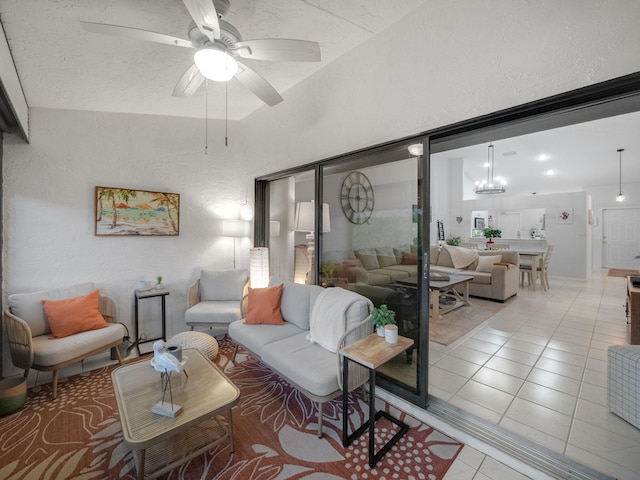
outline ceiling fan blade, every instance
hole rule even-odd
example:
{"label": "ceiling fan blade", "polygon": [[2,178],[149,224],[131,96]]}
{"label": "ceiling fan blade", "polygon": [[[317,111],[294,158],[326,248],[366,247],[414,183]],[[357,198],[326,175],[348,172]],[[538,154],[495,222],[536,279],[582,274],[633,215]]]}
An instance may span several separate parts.
{"label": "ceiling fan blade", "polygon": [[204,80],[204,76],[200,72],[196,65],[194,64],[182,75],[175,87],[172,95],[176,97],[188,97],[193,95],[201,85]]}
{"label": "ceiling fan blade", "polygon": [[240,57],[260,60],[279,61],[318,62],[321,60],[321,54],[318,42],[288,39],[256,39],[254,40],[240,41],[235,44],[234,49]]}
{"label": "ceiling fan blade", "polygon": [[210,41],[221,38],[220,25],[219,26],[218,14],[212,0],[182,0],[185,6],[201,32],[208,37]]}
{"label": "ceiling fan blade", "polygon": [[138,40],[172,45],[190,48],[194,48],[190,41],[168,35],[135,28],[90,22],[80,21],[82,27],[88,32],[108,35],[128,38]]}
{"label": "ceiling fan blade", "polygon": [[283,101],[283,99],[277,91],[262,77],[244,64],[238,61],[239,67],[238,71],[234,77],[252,92],[267,104],[273,106]]}

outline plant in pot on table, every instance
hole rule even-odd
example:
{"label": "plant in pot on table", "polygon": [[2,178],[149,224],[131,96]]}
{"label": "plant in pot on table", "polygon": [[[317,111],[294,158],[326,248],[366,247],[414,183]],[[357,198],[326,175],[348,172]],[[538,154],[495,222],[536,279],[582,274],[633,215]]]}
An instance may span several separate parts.
{"label": "plant in pot on table", "polygon": [[375,307],[372,312],[372,316],[371,319],[374,326],[378,335],[384,337],[385,335],[385,326],[395,324],[395,312],[391,310],[384,304],[379,307]]}
{"label": "plant in pot on table", "polygon": [[452,246],[459,246],[462,237],[451,234],[449,235],[448,235],[446,240],[446,244]]}
{"label": "plant in pot on table", "polygon": [[333,276],[335,271],[335,267],[334,263],[330,262],[323,262],[321,268],[322,273],[323,277],[323,286],[334,286],[335,284],[333,280]]}
{"label": "plant in pot on table", "polygon": [[485,228],[484,231],[484,236],[489,239],[486,243],[487,243],[487,248],[491,248],[489,247],[494,243],[492,239],[495,238],[500,238],[501,236],[501,230],[494,228]]}

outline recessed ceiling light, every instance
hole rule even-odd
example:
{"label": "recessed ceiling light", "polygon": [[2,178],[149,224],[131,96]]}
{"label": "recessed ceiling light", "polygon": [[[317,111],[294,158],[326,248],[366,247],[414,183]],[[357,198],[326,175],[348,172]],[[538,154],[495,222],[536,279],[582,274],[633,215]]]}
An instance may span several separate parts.
{"label": "recessed ceiling light", "polygon": [[541,161],[545,161],[550,159],[550,156],[546,154],[540,154],[537,158],[537,160]]}
{"label": "recessed ceiling light", "polygon": [[488,167],[490,166],[489,162],[485,162],[483,165],[483,167],[487,168]]}
{"label": "recessed ceiling light", "polygon": [[556,172],[554,170],[550,169],[545,172],[545,174],[550,176],[555,174]]}

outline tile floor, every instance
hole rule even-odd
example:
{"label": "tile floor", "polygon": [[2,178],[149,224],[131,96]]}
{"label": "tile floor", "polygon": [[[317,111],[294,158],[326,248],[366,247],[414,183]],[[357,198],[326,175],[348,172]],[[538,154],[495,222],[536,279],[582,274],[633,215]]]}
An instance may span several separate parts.
{"label": "tile floor", "polygon": [[[607,276],[607,269],[594,273],[588,281],[550,277],[551,289],[546,292],[524,288],[497,314],[449,346],[430,343],[430,393],[470,412],[571,458],[596,470],[622,480],[640,479],[640,431],[608,411],[606,393],[607,347],[612,344],[628,344],[627,328],[624,313],[625,279]],[[510,480],[548,478],[528,471],[526,475],[467,444],[446,476],[444,480]],[[80,373],[110,362],[108,354],[84,361],[61,372],[61,377]],[[50,375],[31,371],[29,386],[50,381]]]}
{"label": "tile floor", "polygon": [[[430,393],[476,415],[612,477],[631,480],[640,478],[640,431],[607,410],[607,347],[612,344],[628,344],[628,336],[624,311],[625,295],[625,278],[607,277],[607,269],[594,273],[588,281],[551,278],[551,289],[546,292],[524,288],[497,314],[449,346],[430,343]],[[470,447],[466,447],[446,476],[446,480],[487,480],[527,478]]]}

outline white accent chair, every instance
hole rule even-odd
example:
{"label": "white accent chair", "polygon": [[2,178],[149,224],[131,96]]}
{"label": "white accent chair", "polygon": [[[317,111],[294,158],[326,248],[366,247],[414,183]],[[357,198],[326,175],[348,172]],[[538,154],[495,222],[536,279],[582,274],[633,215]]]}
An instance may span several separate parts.
{"label": "white accent chair", "polygon": [[[70,287],[51,290],[9,295],[8,299],[9,307],[3,312],[12,362],[15,366],[24,370],[24,377],[27,378],[31,368],[41,371],[52,371],[52,398],[56,399],[59,374],[59,370],[121,344],[126,333],[124,325],[116,323],[117,309],[115,301],[109,297],[100,294],[98,301],[98,308],[108,325],[107,327],[78,333],[62,338],[53,338],[43,307],[42,300],[60,300],[87,295],[95,290],[94,283],[85,283]],[[120,349],[115,347],[118,363],[122,364]]]}
{"label": "white accent chair", "polygon": [[227,334],[229,323],[243,318],[242,304],[248,291],[248,283],[249,277],[247,269],[236,269],[234,270],[202,270],[200,278],[189,286],[187,294],[187,310],[185,314],[186,325],[190,326],[192,331],[196,327],[209,327],[214,335]]}

